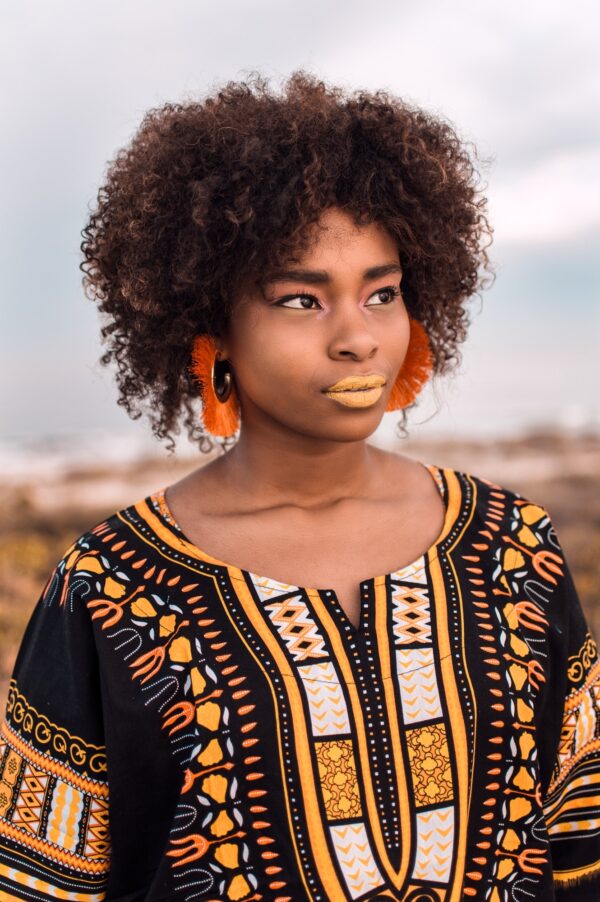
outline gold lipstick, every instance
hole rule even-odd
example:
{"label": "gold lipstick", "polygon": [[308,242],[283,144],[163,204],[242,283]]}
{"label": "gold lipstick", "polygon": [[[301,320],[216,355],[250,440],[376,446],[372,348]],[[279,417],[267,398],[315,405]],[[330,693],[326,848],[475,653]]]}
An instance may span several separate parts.
{"label": "gold lipstick", "polygon": [[350,376],[339,381],[323,391],[326,395],[341,404],[351,407],[363,407],[370,406],[378,401],[381,396],[386,381],[385,377],[379,374]]}

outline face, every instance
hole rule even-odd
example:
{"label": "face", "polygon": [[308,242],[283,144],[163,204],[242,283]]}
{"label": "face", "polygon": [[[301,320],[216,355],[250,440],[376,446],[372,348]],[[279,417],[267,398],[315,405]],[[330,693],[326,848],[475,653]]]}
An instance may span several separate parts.
{"label": "face", "polygon": [[400,291],[402,272],[397,247],[391,235],[377,223],[357,228],[350,216],[336,208],[329,209],[323,215],[310,249],[283,271],[265,273],[262,286],[237,298],[227,331],[216,343],[232,367],[241,409],[242,433],[260,424],[320,439],[336,441],[355,441],[367,438],[378,427],[394,382],[404,360],[409,342],[409,319]]}

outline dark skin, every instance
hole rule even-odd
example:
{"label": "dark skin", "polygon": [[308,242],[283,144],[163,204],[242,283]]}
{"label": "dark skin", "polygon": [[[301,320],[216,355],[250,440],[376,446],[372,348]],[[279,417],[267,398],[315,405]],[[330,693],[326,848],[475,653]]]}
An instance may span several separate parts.
{"label": "dark skin", "polygon": [[[236,567],[298,586],[334,590],[343,609],[356,627],[360,616],[360,581],[394,571],[416,559],[436,541],[442,530],[446,510],[430,473],[417,460],[377,448],[366,441],[378,426],[408,346],[409,319],[402,297],[392,293],[401,286],[401,265],[394,238],[377,223],[357,228],[346,213],[334,207],[324,212],[310,250],[288,267],[325,273],[328,280],[319,282],[279,274],[239,296],[226,332],[216,339],[222,357],[231,363],[240,402],[242,428],[235,448],[168,487],[165,500],[187,537],[207,554]],[[323,390],[346,376],[380,373],[387,379],[379,399],[363,407],[349,407],[323,394]],[[365,270],[387,265],[389,272],[365,279]]]}

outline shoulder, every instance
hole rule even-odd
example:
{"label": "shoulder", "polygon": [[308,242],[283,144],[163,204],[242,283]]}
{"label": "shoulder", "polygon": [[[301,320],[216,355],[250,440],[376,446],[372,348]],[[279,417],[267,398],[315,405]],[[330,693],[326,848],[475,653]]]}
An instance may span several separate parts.
{"label": "shoulder", "polygon": [[438,471],[446,487],[450,492],[452,482],[462,494],[470,496],[481,513],[488,515],[497,520],[520,520],[525,525],[531,526],[550,519],[550,514],[546,506],[538,499],[525,494],[515,488],[470,471],[438,466],[433,468]]}
{"label": "shoulder", "polygon": [[124,507],[117,509],[75,537],[56,562],[48,578],[42,594],[46,605],[56,602],[63,608],[74,610],[74,597],[86,598],[100,594],[117,600],[127,593],[128,585],[135,582],[137,576],[143,576],[156,545],[152,523],[159,495],[158,491]]}
{"label": "shoulder", "polygon": [[531,497],[514,488],[469,471],[439,467],[438,472],[451,503],[454,497],[455,508],[461,511],[467,524],[465,531],[480,551],[494,552],[496,559],[506,566],[522,566],[526,569],[532,568],[535,572],[545,567],[559,575],[558,568],[564,559],[551,514],[546,506],[536,497]]}

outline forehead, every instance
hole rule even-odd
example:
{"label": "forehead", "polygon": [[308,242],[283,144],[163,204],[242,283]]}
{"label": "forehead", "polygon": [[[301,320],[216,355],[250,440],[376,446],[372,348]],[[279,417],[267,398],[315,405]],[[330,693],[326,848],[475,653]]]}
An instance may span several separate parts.
{"label": "forehead", "polygon": [[318,221],[310,226],[308,233],[309,244],[306,249],[297,259],[303,260],[324,255],[334,255],[348,248],[354,251],[361,248],[366,252],[370,251],[375,253],[380,250],[388,253],[397,251],[395,239],[382,224],[377,221],[359,225],[351,214],[338,208],[331,208],[324,211]]}
{"label": "forehead", "polygon": [[393,273],[403,273],[403,268],[399,256],[397,241],[382,223],[374,222],[359,225],[351,214],[338,208],[329,208],[323,212],[318,220],[307,227],[302,245],[294,252],[267,266],[247,280],[243,280],[234,295],[238,302],[256,293],[263,297],[267,284],[279,281],[303,281],[308,284],[326,283],[350,275],[367,280]]}

